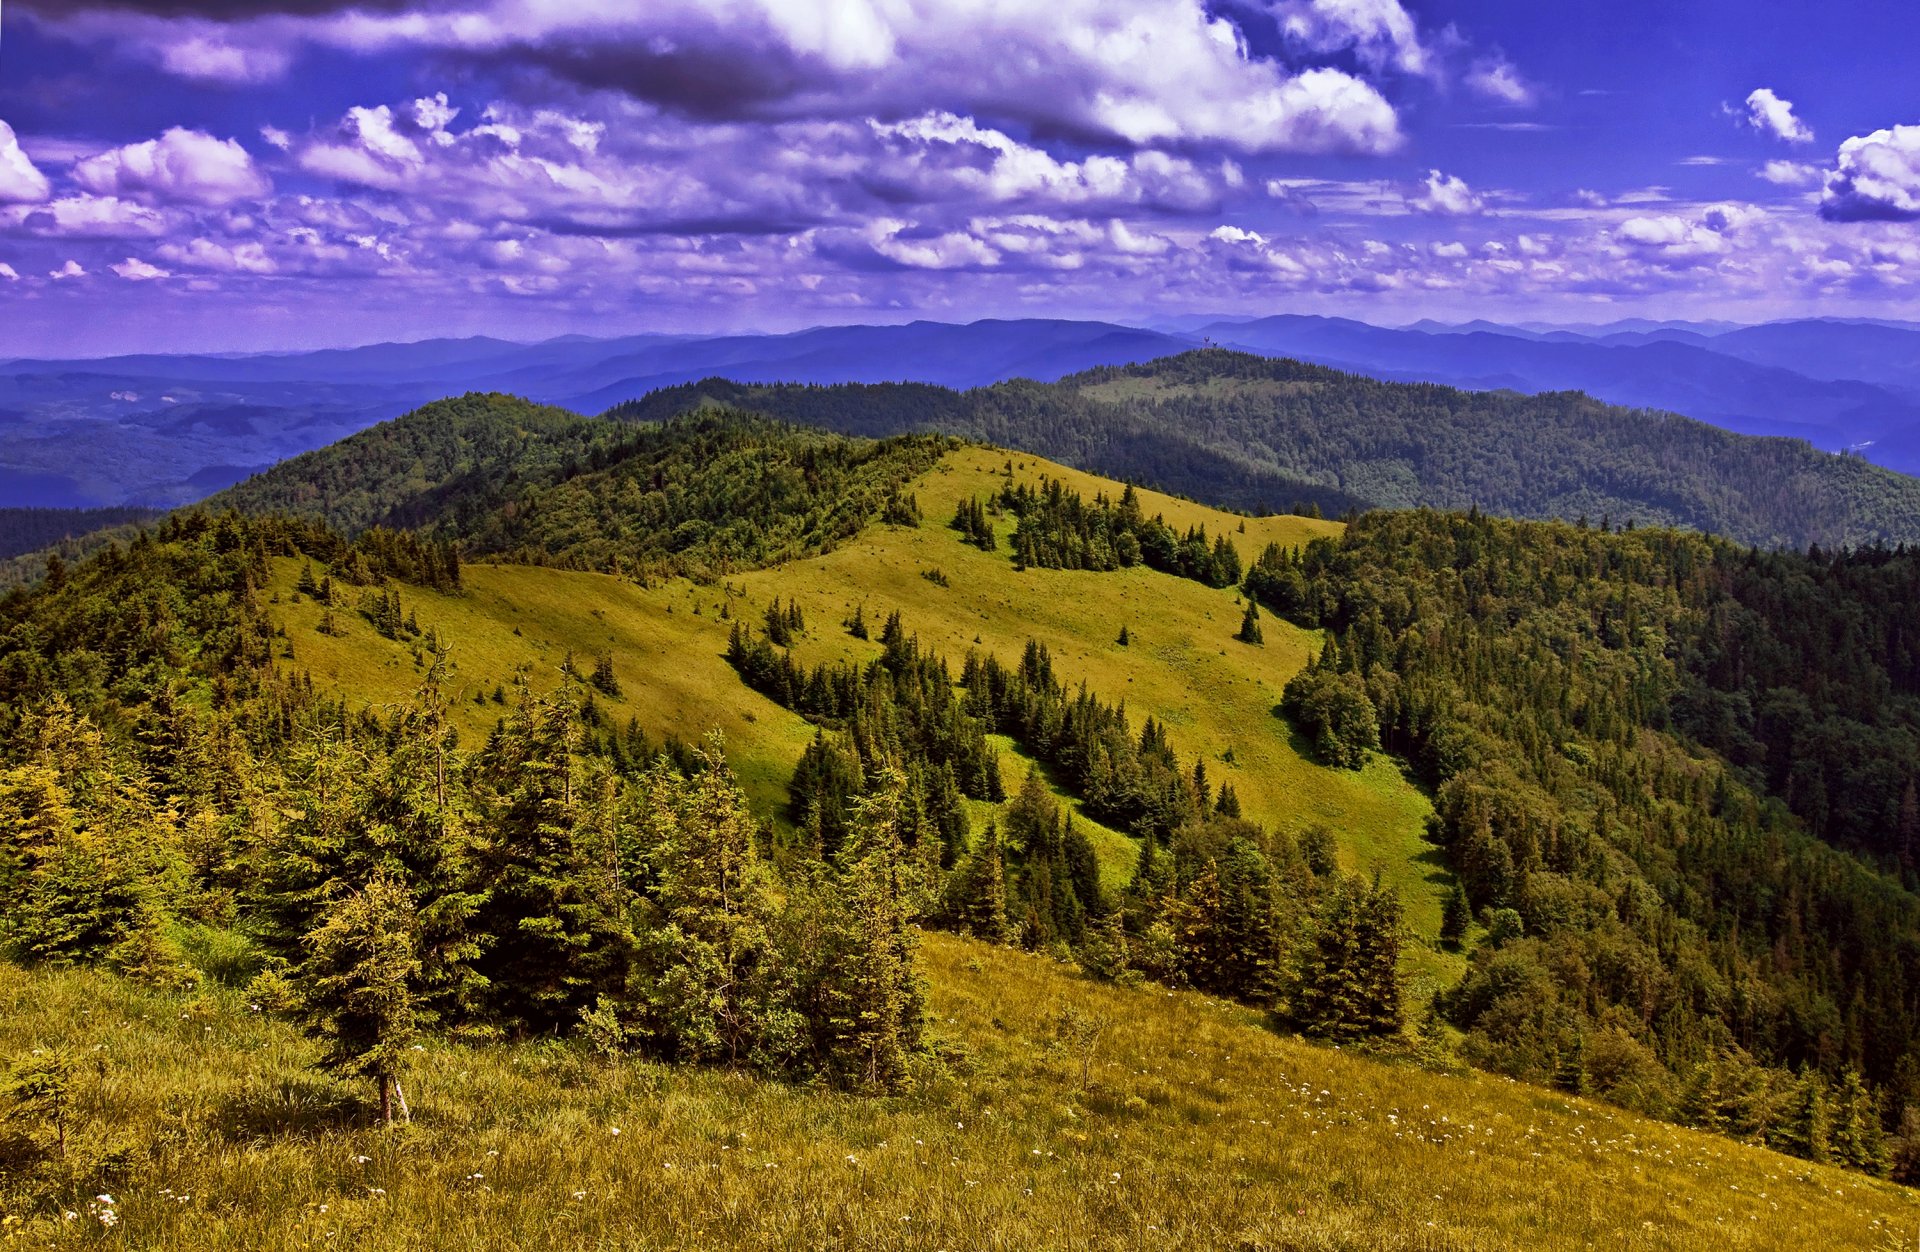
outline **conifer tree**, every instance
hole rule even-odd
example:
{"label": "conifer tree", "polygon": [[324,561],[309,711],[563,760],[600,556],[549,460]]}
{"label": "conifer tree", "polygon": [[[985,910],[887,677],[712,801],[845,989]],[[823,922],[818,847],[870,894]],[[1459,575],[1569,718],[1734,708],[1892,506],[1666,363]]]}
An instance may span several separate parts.
{"label": "conifer tree", "polygon": [[412,986],[419,972],[416,919],[407,889],[382,872],[329,910],[324,921],[305,937],[305,956],[291,977],[301,1024],[324,1043],[323,1064],[334,1072],[373,1079],[377,1088],[382,1122],[392,1125],[399,1070],[420,1024]]}
{"label": "conifer tree", "polygon": [[1444,944],[1457,948],[1464,940],[1471,922],[1471,910],[1463,887],[1457,880],[1443,902],[1440,938]]}
{"label": "conifer tree", "polygon": [[784,1001],[786,976],[773,933],[778,911],[770,871],[755,849],[756,825],[716,734],[700,750],[699,765],[689,778],[662,762],[645,779],[646,810],[640,837],[647,876],[652,884],[650,915],[655,921],[646,940],[648,1018],[651,1033],[681,1059],[776,1065],[796,1046],[799,1023]]}
{"label": "conifer tree", "polygon": [[1253,645],[1264,645],[1264,635],[1256,602],[1251,596],[1246,599],[1246,609],[1236,637],[1241,642]]}
{"label": "conifer tree", "polygon": [[911,887],[901,834],[905,779],[891,768],[882,774],[873,794],[859,799],[849,838],[832,873],[826,895],[829,932],[822,949],[825,1048],[830,1069],[853,1086],[876,1091],[900,1091],[910,1086],[909,1057],[920,1049],[925,1016],[923,994],[915,962],[917,945],[909,913]]}

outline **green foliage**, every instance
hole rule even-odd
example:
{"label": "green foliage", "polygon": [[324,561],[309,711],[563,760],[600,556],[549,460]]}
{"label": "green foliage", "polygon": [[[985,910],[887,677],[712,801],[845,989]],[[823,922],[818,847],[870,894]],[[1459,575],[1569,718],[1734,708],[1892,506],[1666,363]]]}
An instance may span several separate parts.
{"label": "green foliage", "polygon": [[378,874],[359,890],[330,907],[323,922],[304,937],[305,956],[291,975],[303,1025],[324,1042],[323,1064],[336,1072],[372,1078],[378,1087],[383,1122],[393,1122],[392,1090],[420,1022],[414,989],[420,973],[418,926],[409,892],[385,874]]}
{"label": "green foliage", "polygon": [[[1307,738],[1316,757],[1325,764],[1354,770],[1364,765],[1367,753],[1380,747],[1379,723],[1365,684],[1357,674],[1332,669],[1323,656],[1321,663],[1300,672],[1286,684],[1281,709]],[[1259,623],[1251,618],[1253,608],[1249,601],[1249,620],[1257,632]]]}
{"label": "green foliage", "polygon": [[1257,646],[1264,645],[1264,635],[1260,624],[1258,608],[1254,600],[1249,596],[1239,629],[1234,637],[1241,642]]}
{"label": "green foliage", "polygon": [[962,393],[919,384],[818,386],[736,384],[719,379],[663,390],[613,412],[632,421],[670,417],[702,403],[719,402],[865,437],[935,429],[1029,452],[1101,474],[1228,507],[1335,517],[1366,509],[1481,507],[1508,516],[1569,520],[1593,515],[1688,527],[1767,547],[1920,540],[1920,482],[1853,457],[1821,453],[1802,440],[1744,437],[1671,414],[1609,406],[1572,391],[1535,395],[1386,382],[1292,361],[1208,349],[1138,365],[1100,368],[1047,385],[1020,379]]}
{"label": "green foliage", "polygon": [[1351,875],[1341,875],[1327,888],[1306,929],[1298,958],[1300,969],[1298,988],[1286,1009],[1284,1018],[1307,1032],[1335,1040],[1398,1034],[1403,1020],[1397,971],[1400,919],[1399,902],[1391,891]]}

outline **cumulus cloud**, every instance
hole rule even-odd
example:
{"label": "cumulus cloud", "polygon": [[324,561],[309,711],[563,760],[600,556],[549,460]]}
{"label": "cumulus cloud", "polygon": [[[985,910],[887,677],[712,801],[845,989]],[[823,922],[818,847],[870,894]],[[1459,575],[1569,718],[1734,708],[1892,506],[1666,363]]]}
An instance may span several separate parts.
{"label": "cumulus cloud", "polygon": [[1779,159],[1768,160],[1757,172],[1756,176],[1775,185],[1788,187],[1805,186],[1820,183],[1823,177],[1822,171],[1816,166]]}
{"label": "cumulus cloud", "polygon": [[1821,216],[1832,221],[1920,221],[1920,125],[1900,125],[1847,139],[1839,149],[1836,168],[1827,174],[1820,206]]}
{"label": "cumulus cloud", "polygon": [[1814,137],[1813,130],[1794,114],[1792,103],[1780,97],[1771,89],[1762,87],[1751,92],[1745,101],[1746,111],[1744,119],[1747,125],[1760,132],[1790,143],[1811,142]]}
{"label": "cumulus cloud", "polygon": [[1465,216],[1479,213],[1485,208],[1482,198],[1474,193],[1466,182],[1457,176],[1446,175],[1436,169],[1428,172],[1418,191],[1405,197],[1407,206],[1417,212],[1438,216]]}
{"label": "cumulus cloud", "polygon": [[50,272],[48,276],[55,281],[64,281],[84,277],[87,272],[78,262],[69,258],[60,268]]}
{"label": "cumulus cloud", "polygon": [[1377,68],[1391,68],[1419,76],[1433,72],[1435,59],[1422,38],[1414,19],[1397,0],[1280,0],[1271,7],[1283,34],[1292,45],[1316,53],[1352,51],[1362,62]]}
{"label": "cumulus cloud", "polygon": [[278,267],[260,242],[254,241],[228,245],[205,238],[195,238],[189,241],[164,243],[157,251],[162,260],[182,268],[214,273],[266,275],[275,273]]}
{"label": "cumulus cloud", "polygon": [[[1199,143],[1256,152],[1390,152],[1402,142],[1397,115],[1377,88],[1352,72],[1323,63],[1337,50],[1406,68],[1422,65],[1421,44],[1398,0],[1304,0],[1286,5],[1304,25],[1300,38],[1324,55],[1282,59],[1255,54],[1234,19],[1201,0],[930,0],[653,0],[453,0],[426,10],[388,11],[366,4],[319,5],[326,12],[274,17],[271,3],[243,18],[241,7],[134,3],[181,29],[186,45],[160,31],[141,32],[138,46],[193,47],[177,55],[195,73],[240,76],[272,69],[266,57],[311,43],[361,51],[426,48],[538,70],[592,89],[611,89],[694,116],[904,119],[939,109],[1137,146]],[[127,20],[43,3],[40,9],[69,12],[56,29],[93,41],[124,40]],[[217,28],[185,13],[234,18]]]}
{"label": "cumulus cloud", "polygon": [[170,222],[166,215],[150,207],[110,196],[62,196],[43,204],[0,209],[0,223],[39,237],[86,239],[119,239],[156,237],[168,233]]}
{"label": "cumulus cloud", "polygon": [[21,282],[21,275],[9,264],[0,261],[0,280],[11,282]]}
{"label": "cumulus cloud", "polygon": [[921,200],[961,197],[988,203],[1035,201],[1056,205],[1108,204],[1121,205],[1143,204],[1190,210],[1212,206],[1233,179],[1226,168],[1204,169],[1187,159],[1149,150],[1124,157],[1094,154],[1078,161],[1063,160],[966,117],[940,111],[898,123],[868,123],[880,149],[859,175],[892,195],[905,192]]}
{"label": "cumulus cloud", "polygon": [[46,200],[51,193],[50,183],[21,148],[15,132],[6,122],[0,120],[0,203],[36,203]]}
{"label": "cumulus cloud", "polygon": [[98,195],[128,197],[152,202],[179,203],[216,207],[266,195],[272,184],[255,168],[251,156],[235,141],[218,139],[204,133],[175,126],[156,139],[116,148],[78,162],[71,173],[76,183]]}
{"label": "cumulus cloud", "polygon": [[144,282],[172,277],[171,272],[134,257],[128,257],[123,261],[110,267],[113,273],[125,280],[137,282]]}
{"label": "cumulus cloud", "polygon": [[1685,268],[1703,264],[1732,251],[1746,230],[1766,220],[1764,212],[1746,204],[1723,203],[1709,206],[1694,215],[1666,214],[1626,218],[1613,232],[1613,238],[1627,250],[1659,263]]}

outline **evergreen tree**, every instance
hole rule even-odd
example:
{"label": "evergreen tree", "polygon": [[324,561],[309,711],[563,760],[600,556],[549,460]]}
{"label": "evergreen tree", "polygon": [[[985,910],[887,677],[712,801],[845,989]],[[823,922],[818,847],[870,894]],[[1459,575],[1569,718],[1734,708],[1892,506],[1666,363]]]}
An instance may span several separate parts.
{"label": "evergreen tree", "polygon": [[698,769],[687,779],[662,761],[646,777],[646,808],[639,839],[651,891],[644,980],[649,1033],[668,1052],[683,1060],[721,1060],[777,1068],[796,1047],[800,1024],[787,1003],[786,971],[773,937],[778,911],[771,873],[754,848],[756,825],[716,735],[701,749]]}
{"label": "evergreen tree", "polygon": [[381,1119],[390,1126],[394,1117],[394,1098],[401,1065],[417,1031],[418,1015],[412,988],[419,971],[416,920],[408,891],[383,873],[330,909],[324,921],[306,936],[305,955],[291,978],[302,1025],[324,1043],[323,1065],[335,1072],[371,1078],[377,1086]]}
{"label": "evergreen tree", "polygon": [[923,993],[915,965],[916,942],[908,909],[912,891],[901,832],[906,785],[899,772],[888,770],[879,780],[875,792],[858,800],[852,830],[824,889],[826,932],[818,968],[820,1012],[814,1019],[828,1071],[854,1087],[881,1092],[902,1091],[910,1085],[909,1056],[921,1049],[925,1015]]}
{"label": "evergreen tree", "polygon": [[1471,910],[1463,887],[1456,881],[1443,902],[1440,936],[1443,943],[1452,947],[1458,947],[1464,940],[1470,925]]}

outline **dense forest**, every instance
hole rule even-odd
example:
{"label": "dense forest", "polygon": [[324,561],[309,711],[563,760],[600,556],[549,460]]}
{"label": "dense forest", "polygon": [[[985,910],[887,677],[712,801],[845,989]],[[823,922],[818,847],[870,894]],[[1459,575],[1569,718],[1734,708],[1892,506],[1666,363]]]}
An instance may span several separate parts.
{"label": "dense forest", "polygon": [[734,413],[707,412],[644,427],[583,418],[500,395],[471,395],[433,404],[319,451],[296,458],[207,501],[206,509],[307,518],[352,536],[375,526],[413,531],[459,545],[472,557],[632,574],[641,578],[682,574],[704,578],[823,552],[855,534],[874,515],[907,521],[918,509],[902,492],[907,482],[930,467],[953,442],[935,436],[909,436],[875,442],[849,440]]}
{"label": "dense forest", "polygon": [[159,510],[134,507],[119,507],[94,509],[16,508],[0,508],[0,560],[5,560],[41,550],[100,530],[152,522],[162,516]]}
{"label": "dense forest", "polygon": [[933,430],[1029,451],[1097,473],[1228,507],[1265,513],[1310,505],[1333,517],[1366,508],[1477,508],[1504,516],[1681,526],[1764,547],[1920,541],[1920,482],[1850,457],[1820,453],[1804,441],[1740,436],[1675,415],[1608,406],[1578,393],[1469,392],[1433,385],[1391,383],[1284,360],[1207,349],[1136,366],[1099,368],[1049,385],[1018,380],[962,393],[922,384],[818,386],[737,384],[717,379],[653,393],[607,414],[629,421],[660,421],[706,403],[744,408],[863,437]]}
{"label": "dense forest", "polygon": [[1913,1177],[1920,1137],[1920,907],[1911,860],[1914,779],[1920,777],[1910,616],[1915,556],[1903,550],[1768,555],[1677,531],[1510,522],[1466,514],[1371,513],[1337,541],[1260,554],[1247,583],[1275,611],[1330,632],[1318,670],[1350,681],[1376,713],[1382,744],[1410,760],[1436,792],[1435,830],[1462,885],[1449,928],[1462,937],[1473,914],[1483,925],[1466,980],[1439,1002],[1480,1065],[1601,1094],[1645,1111],[1759,1138],[1791,1152],[1882,1170],[1893,1151],[1902,1176]]}
{"label": "dense forest", "polygon": [[[729,1064],[860,1090],[903,1091],[933,1049],[914,968],[915,924],[937,925],[1074,959],[1094,977],[1194,987],[1260,1007],[1282,1028],[1444,1054],[1452,1037],[1474,1064],[1872,1172],[1920,1175],[1920,879],[1915,869],[1920,661],[1910,617],[1920,558],[1903,547],[1765,553],[1673,528],[1497,520],[1477,513],[1371,512],[1334,539],[1243,554],[1228,537],[1147,518],[1132,490],[1088,500],[1054,481],[1007,487],[928,522],[910,488],[952,443],[929,435],[862,441],[714,411],[656,426],[593,421],[470,396],[237,487],[228,513],[190,512],[113,543],[0,600],[0,818],[16,836],[0,853],[0,945],[18,962],[101,964],[166,987],[215,971],[320,1038],[330,1065],[404,1110],[400,1054],[425,1029],[476,1039],[577,1035],[606,1050]],[[609,659],[493,695],[498,723],[466,743],[447,719],[449,638],[411,613],[407,584],[457,595],[475,557],[697,579],[825,551],[880,523],[921,527],[1035,571],[1152,569],[1240,595],[1238,646],[1259,645],[1262,610],[1325,633],[1317,659],[1287,684],[1280,710],[1327,766],[1351,769],[1380,749],[1405,760],[1433,792],[1432,836],[1457,882],[1442,931],[1468,971],[1429,1005],[1402,1006],[1400,904],[1391,891],[1337,867],[1331,831],[1267,829],[1154,721],[1059,671],[1045,647],[944,658],[921,646],[901,616],[810,624],[791,601],[735,625],[728,655],[742,682],[814,724],[778,822],[751,813],[717,742],[693,749],[612,724],[595,697],[619,692]],[[353,710],[314,687],[265,590],[274,558],[300,562],[295,592],[412,649],[420,686],[400,705]],[[812,632],[839,628],[868,643],[870,660],[806,665],[794,653]],[[1124,888],[1103,882],[1082,820],[1117,831],[1136,861]],[[1018,785],[1003,784],[996,735],[1038,764]]]}

